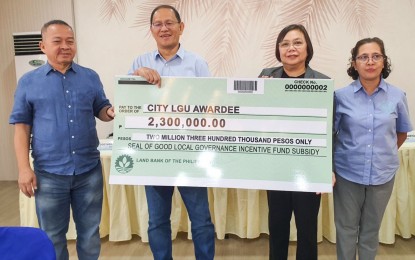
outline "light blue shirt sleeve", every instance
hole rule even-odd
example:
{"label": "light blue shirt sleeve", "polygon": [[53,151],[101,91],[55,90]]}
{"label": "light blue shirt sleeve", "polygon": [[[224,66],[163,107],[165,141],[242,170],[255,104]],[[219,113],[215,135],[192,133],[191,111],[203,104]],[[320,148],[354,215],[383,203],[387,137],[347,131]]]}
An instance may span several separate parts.
{"label": "light blue shirt sleeve", "polygon": [[413,130],[413,128],[411,124],[410,119],[409,109],[406,96],[405,93],[402,93],[402,98],[401,96],[400,101],[397,105],[398,114],[396,130],[399,132],[405,133],[409,132]]}

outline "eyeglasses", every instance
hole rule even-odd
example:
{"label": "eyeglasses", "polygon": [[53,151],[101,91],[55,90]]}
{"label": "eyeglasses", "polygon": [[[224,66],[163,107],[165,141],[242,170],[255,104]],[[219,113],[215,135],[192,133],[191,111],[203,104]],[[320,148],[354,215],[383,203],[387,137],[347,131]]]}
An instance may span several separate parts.
{"label": "eyeglasses", "polygon": [[298,49],[302,47],[303,47],[304,43],[305,42],[299,41],[290,42],[288,41],[283,41],[278,44],[281,49],[287,49],[291,47],[292,46],[296,49]]}
{"label": "eyeglasses", "polygon": [[380,61],[384,59],[384,56],[380,54],[373,54],[371,57],[367,55],[363,55],[356,57],[356,60],[362,63],[367,63],[370,59],[375,63]]}
{"label": "eyeglasses", "polygon": [[163,22],[158,22],[152,23],[152,27],[155,29],[160,30],[163,26],[163,25],[168,29],[172,29],[177,24],[181,22],[170,21],[169,21],[162,23]]}

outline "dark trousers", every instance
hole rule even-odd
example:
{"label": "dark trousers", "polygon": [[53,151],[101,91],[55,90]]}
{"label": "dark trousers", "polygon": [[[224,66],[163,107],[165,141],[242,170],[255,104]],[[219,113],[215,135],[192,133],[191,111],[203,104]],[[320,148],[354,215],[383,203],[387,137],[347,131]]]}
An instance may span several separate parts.
{"label": "dark trousers", "polygon": [[321,195],[311,192],[272,191],[268,191],[269,219],[269,260],[286,260],[288,256],[288,248],[290,232],[290,222],[293,211],[297,229],[297,241],[296,260],[312,260],[317,259],[317,221],[320,204]]}

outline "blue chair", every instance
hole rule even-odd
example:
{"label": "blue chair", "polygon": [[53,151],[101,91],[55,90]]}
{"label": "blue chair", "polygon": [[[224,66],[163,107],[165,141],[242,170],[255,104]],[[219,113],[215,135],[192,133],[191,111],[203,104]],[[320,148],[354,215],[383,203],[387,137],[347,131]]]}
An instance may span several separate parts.
{"label": "blue chair", "polygon": [[55,250],[51,241],[43,230],[38,228],[26,227],[0,227],[0,260],[56,260]]}

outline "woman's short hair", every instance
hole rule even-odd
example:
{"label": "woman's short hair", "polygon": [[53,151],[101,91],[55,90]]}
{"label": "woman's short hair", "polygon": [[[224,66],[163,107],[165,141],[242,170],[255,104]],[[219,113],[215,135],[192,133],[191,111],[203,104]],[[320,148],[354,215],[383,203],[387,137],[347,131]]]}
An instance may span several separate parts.
{"label": "woman's short hair", "polygon": [[307,48],[307,55],[305,63],[307,66],[311,60],[313,56],[313,47],[308,33],[304,26],[299,24],[291,24],[282,29],[277,38],[276,45],[275,54],[278,61],[281,62],[280,52],[279,47],[279,43],[283,40],[287,33],[293,30],[297,30],[303,33],[306,42]]}
{"label": "woman's short hair", "polygon": [[365,44],[374,42],[375,43],[380,47],[381,53],[383,56],[384,67],[381,72],[382,77],[385,79],[388,77],[391,72],[391,65],[389,57],[386,54],[384,45],[383,41],[379,38],[378,37],[374,37],[372,38],[365,38],[360,40],[356,43],[355,47],[351,49],[351,57],[349,60],[349,67],[347,70],[348,75],[354,79],[354,80],[358,79],[359,75],[357,71],[353,66],[353,62],[356,62],[356,60],[359,50],[360,47]]}

